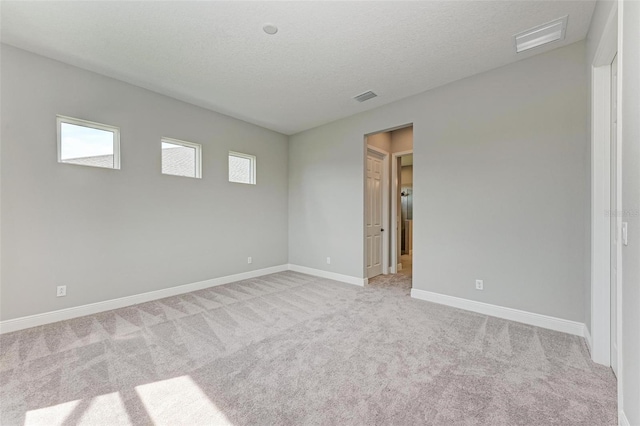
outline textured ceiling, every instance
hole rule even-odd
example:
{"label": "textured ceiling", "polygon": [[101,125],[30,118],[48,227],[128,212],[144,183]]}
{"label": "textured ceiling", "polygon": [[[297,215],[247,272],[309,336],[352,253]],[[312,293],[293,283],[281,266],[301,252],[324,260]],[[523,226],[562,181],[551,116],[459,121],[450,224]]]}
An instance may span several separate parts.
{"label": "textured ceiling", "polygon": [[[1,1],[1,34],[2,42],[125,81],[287,134],[291,134],[388,103],[459,79],[541,53],[585,38],[595,3],[591,1],[512,1],[503,2],[483,1],[345,2],[131,2],[125,1],[25,2]],[[566,39],[523,54],[514,54],[513,34],[569,14]],[[351,98],[367,90],[374,90],[380,96],[361,104]],[[261,27],[267,22],[276,24],[280,31],[274,36],[265,35]]]}

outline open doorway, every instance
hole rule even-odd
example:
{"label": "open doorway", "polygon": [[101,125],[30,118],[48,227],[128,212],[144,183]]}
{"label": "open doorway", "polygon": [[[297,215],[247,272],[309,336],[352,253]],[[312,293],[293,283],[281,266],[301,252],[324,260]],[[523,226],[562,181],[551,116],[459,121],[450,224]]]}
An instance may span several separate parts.
{"label": "open doorway", "polygon": [[412,278],[413,250],[413,153],[395,156],[397,177],[396,190],[396,218],[397,224],[396,229],[398,230],[395,243],[396,244],[397,272]]}
{"label": "open doorway", "polygon": [[398,280],[403,280],[403,287],[411,288],[413,244],[413,127],[409,125],[403,127],[367,135],[365,139],[366,160],[365,167],[365,244],[365,276],[369,279],[382,276],[397,275]]}

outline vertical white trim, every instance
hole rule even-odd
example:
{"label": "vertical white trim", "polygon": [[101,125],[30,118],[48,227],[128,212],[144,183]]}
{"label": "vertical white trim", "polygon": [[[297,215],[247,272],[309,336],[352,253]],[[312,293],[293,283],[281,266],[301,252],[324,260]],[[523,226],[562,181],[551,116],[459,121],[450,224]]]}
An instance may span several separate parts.
{"label": "vertical white trim", "polygon": [[[622,51],[622,39],[619,35],[622,30],[622,18],[624,2],[614,2],[592,64],[591,135],[591,298],[591,353],[593,361],[607,366],[611,366],[611,311],[610,252],[611,248],[610,237],[610,223],[604,212],[610,208],[610,139],[611,63],[616,54]],[[624,366],[622,360],[623,345],[621,328],[622,316],[622,293],[620,284],[623,271],[619,266],[617,288],[617,309],[618,375],[618,407],[620,411],[619,420],[620,425],[628,424],[623,411],[623,394]],[[618,147],[622,147],[621,124],[621,109],[620,104],[622,85],[618,83],[618,130],[617,137]],[[618,58],[618,81],[621,81],[622,54]],[[621,168],[618,161],[619,173]]]}
{"label": "vertical white trim", "polygon": [[390,254],[392,267],[391,268],[391,273],[395,274],[402,269],[402,264],[398,262],[397,249],[397,188],[398,184],[397,173],[397,161],[398,157],[395,152],[391,158],[391,192],[390,225]]}
{"label": "vertical white trim", "polygon": [[611,326],[610,247],[610,221],[605,212],[610,209],[610,142],[611,132],[610,128],[611,112],[610,108],[611,94],[611,63],[618,50],[617,41],[618,37],[617,2],[612,9],[592,64],[591,133],[591,315],[592,359],[598,363],[610,366],[611,344],[610,340]]}
{"label": "vertical white trim", "polygon": [[[389,153],[372,145],[367,144],[367,157],[371,151],[382,160],[383,167],[382,186],[383,195],[382,196],[382,225],[383,229],[382,238],[382,262],[383,274],[389,274],[389,164]],[[366,264],[366,258],[365,257],[364,272],[364,276],[367,277]],[[366,221],[365,219],[365,236],[365,255],[366,257]],[[365,166],[365,192],[366,190],[366,186],[367,172]],[[366,214],[366,191],[365,193],[365,216]]]}
{"label": "vertical white trim", "polygon": [[[392,265],[391,272],[393,275],[402,269],[402,265],[398,263],[397,242],[398,233],[397,224],[398,219],[397,216],[397,205],[398,185],[397,176],[398,172],[397,167],[397,162],[398,158],[406,155],[413,154],[413,150],[394,152],[392,155],[391,168],[392,182],[391,189],[392,187],[391,196],[391,222],[390,231],[392,244],[390,245],[391,251]],[[399,264],[399,268],[395,266]]]}
{"label": "vertical white trim", "polygon": [[[622,173],[621,126],[618,124],[616,128],[616,135],[615,139],[616,147],[616,158],[611,158],[611,162],[615,165],[615,195],[616,205],[611,207],[615,212],[615,224],[614,228],[616,233],[615,240],[615,245],[616,261],[615,268],[617,272],[615,275],[616,281],[610,282],[610,286],[615,286],[616,301],[611,301],[615,309],[616,316],[614,319],[616,326],[615,346],[617,347],[615,364],[616,366],[616,374],[620,374],[618,367],[621,356],[620,352],[621,332],[621,315],[620,311],[622,304],[621,294],[622,288],[622,252],[621,229],[621,220],[620,213],[622,210]],[[621,96],[621,88],[620,79],[617,79],[615,99],[618,105],[622,105],[617,101]],[[621,123],[619,109],[616,116],[617,123]],[[613,74],[613,62],[609,68]],[[618,76],[620,71],[616,69]],[[611,360],[611,366],[615,362]]]}
{"label": "vertical white trim", "polygon": [[[622,89],[624,57],[623,42],[623,18],[624,14],[623,10],[624,6],[623,1],[619,1],[614,4],[615,15],[613,11],[609,19],[614,19],[616,32],[616,51],[614,54],[622,53],[618,56],[617,69],[617,131],[618,161],[617,165],[618,177],[618,201],[620,207],[622,200],[621,192],[622,186],[622,154],[623,138],[622,134],[623,124],[623,106],[621,102],[623,98]],[[622,278],[624,273],[622,265],[622,248],[620,238],[619,240],[617,261],[618,259],[617,288],[617,315],[616,319],[617,341],[617,389],[619,416],[619,421],[629,423],[624,411],[624,375],[623,350],[624,344],[622,332],[623,328],[622,323],[623,306],[622,301],[623,294],[622,287]]]}

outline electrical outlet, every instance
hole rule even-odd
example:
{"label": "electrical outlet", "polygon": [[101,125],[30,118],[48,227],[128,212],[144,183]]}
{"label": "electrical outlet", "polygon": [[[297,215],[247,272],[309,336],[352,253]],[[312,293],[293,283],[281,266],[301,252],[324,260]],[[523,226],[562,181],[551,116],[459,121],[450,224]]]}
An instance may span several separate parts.
{"label": "electrical outlet", "polygon": [[483,290],[483,280],[476,280],[476,290]]}
{"label": "electrical outlet", "polygon": [[247,262],[249,263],[247,264],[252,264],[252,257],[248,257]]}
{"label": "electrical outlet", "polygon": [[331,264],[331,258],[329,257],[326,258],[326,263],[329,264]]}
{"label": "electrical outlet", "polygon": [[62,297],[66,296],[66,286],[62,285],[64,286],[57,286],[57,292],[56,296],[58,297]]}

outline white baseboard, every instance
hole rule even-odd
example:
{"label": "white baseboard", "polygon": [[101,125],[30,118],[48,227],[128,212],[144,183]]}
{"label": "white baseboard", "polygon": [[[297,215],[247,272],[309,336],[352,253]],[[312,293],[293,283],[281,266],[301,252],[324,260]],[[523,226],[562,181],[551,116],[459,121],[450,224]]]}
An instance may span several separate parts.
{"label": "white baseboard", "polygon": [[591,355],[592,349],[592,338],[588,329],[585,324],[584,331],[584,337],[588,347],[589,352]]}
{"label": "white baseboard", "polygon": [[[130,296],[35,315],[0,321],[0,334],[11,332],[33,327],[116,309],[186,293],[202,289],[289,270],[360,286],[368,284],[368,279],[355,277],[292,264],[282,265],[236,274]],[[591,346],[591,338],[584,324],[576,322],[469,300],[416,289],[411,289],[411,297],[484,314],[585,337],[589,346]]]}
{"label": "white baseboard", "polygon": [[623,410],[620,410],[619,413],[619,426],[631,426],[631,425]]}
{"label": "white baseboard", "polygon": [[342,282],[355,285],[362,286],[366,285],[368,283],[368,279],[355,277],[336,273],[312,268],[310,268],[293,264],[289,264],[288,267],[289,270],[306,274],[320,277]]}
{"label": "white baseboard", "polygon": [[33,327],[111,310],[177,295],[207,288],[288,270],[288,265],[281,265],[262,269],[226,276],[149,292],[65,309],[7,320],[0,322],[0,334],[11,332]]}
{"label": "white baseboard", "polygon": [[584,337],[586,328],[583,323],[558,318],[524,311],[465,299],[441,294],[417,289],[411,289],[411,297],[453,307],[522,323]]}

